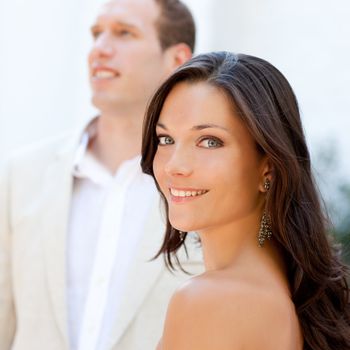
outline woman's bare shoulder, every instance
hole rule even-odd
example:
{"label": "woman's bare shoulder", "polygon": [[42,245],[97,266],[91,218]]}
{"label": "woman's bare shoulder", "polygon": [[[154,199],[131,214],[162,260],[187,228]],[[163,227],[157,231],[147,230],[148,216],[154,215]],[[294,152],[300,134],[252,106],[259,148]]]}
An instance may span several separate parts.
{"label": "woman's bare shoulder", "polygon": [[174,293],[169,304],[165,325],[162,344],[164,350],[180,349],[203,350],[217,348],[224,350],[233,348],[238,349],[242,348],[259,349],[286,349],[296,350],[295,340],[299,332],[294,307],[289,298],[281,293],[276,293],[256,287],[246,281],[236,281],[224,274],[214,272],[201,275],[191,279]]}

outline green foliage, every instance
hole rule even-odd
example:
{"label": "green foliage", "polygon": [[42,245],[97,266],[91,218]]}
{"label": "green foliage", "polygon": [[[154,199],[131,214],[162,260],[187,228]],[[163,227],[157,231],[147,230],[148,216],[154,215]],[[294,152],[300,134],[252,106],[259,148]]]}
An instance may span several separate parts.
{"label": "green foliage", "polygon": [[321,189],[322,195],[325,200],[326,206],[333,225],[332,233],[338,242],[342,244],[342,254],[345,262],[350,265],[350,179],[342,173],[335,142],[330,142],[322,147],[316,157],[316,166],[317,170],[316,177]]}
{"label": "green foliage", "polygon": [[338,220],[335,225],[335,235],[340,242],[342,243],[343,247],[343,256],[346,262],[350,265],[350,184],[341,184],[338,188],[339,194],[342,199],[341,203],[342,201],[343,208],[341,217]]}

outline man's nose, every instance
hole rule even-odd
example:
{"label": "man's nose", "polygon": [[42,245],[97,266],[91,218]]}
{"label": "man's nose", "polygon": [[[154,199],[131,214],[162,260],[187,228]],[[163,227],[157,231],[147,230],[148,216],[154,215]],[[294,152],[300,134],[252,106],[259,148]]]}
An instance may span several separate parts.
{"label": "man's nose", "polygon": [[102,57],[107,56],[107,57],[112,56],[114,52],[114,48],[111,36],[108,32],[103,32],[99,34],[99,35],[95,40],[92,47],[91,54],[98,57]]}
{"label": "man's nose", "polygon": [[192,174],[193,170],[194,161],[190,151],[188,149],[180,147],[176,147],[167,162],[166,162],[164,170],[170,176],[189,176]]}

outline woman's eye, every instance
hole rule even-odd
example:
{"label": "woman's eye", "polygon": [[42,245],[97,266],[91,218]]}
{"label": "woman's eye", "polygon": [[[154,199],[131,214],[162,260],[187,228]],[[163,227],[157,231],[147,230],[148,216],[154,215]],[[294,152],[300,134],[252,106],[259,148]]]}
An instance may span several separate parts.
{"label": "woman's eye", "polygon": [[167,145],[172,144],[174,143],[173,139],[169,136],[160,136],[158,137],[159,145]]}
{"label": "woman's eye", "polygon": [[213,138],[205,138],[200,141],[199,146],[207,148],[217,148],[222,146],[223,144],[220,140]]}

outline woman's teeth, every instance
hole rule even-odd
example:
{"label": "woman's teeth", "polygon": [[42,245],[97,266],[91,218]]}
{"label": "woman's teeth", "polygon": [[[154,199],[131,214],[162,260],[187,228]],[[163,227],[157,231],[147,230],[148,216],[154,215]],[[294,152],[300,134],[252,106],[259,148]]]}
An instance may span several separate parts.
{"label": "woman's teeth", "polygon": [[177,190],[170,188],[170,191],[171,195],[178,197],[193,197],[201,195],[208,192],[207,190],[189,191]]}

